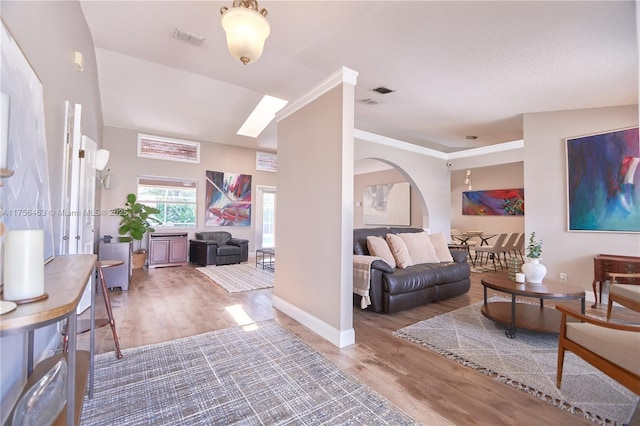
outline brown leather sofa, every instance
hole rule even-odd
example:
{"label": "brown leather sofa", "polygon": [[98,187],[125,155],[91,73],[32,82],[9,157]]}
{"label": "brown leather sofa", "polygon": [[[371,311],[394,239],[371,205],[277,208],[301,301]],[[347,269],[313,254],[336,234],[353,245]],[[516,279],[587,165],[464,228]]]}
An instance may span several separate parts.
{"label": "brown leather sofa", "polygon": [[[450,249],[454,262],[419,264],[403,268],[391,268],[386,262],[379,260],[373,262],[370,271],[371,283],[370,292],[371,304],[367,309],[377,312],[392,313],[461,295],[469,291],[470,285],[470,268],[467,262],[467,250]],[[368,228],[354,229],[354,255],[370,255],[367,245],[367,236],[379,236],[384,238],[389,233],[395,233],[422,232],[422,229],[412,228],[393,228],[382,227],[378,228]],[[360,305],[361,296],[354,294],[354,304]]]}
{"label": "brown leather sofa", "polygon": [[248,240],[232,238],[231,233],[224,231],[213,231],[209,232],[201,232],[195,234],[196,240],[190,240],[189,251],[189,262],[203,266],[235,264],[248,261]]}

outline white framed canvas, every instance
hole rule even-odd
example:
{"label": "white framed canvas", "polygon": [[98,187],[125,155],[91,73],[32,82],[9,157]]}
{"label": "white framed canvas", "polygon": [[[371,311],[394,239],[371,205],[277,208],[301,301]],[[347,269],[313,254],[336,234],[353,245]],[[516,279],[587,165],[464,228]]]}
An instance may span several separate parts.
{"label": "white framed canvas", "polygon": [[410,226],[410,184],[407,182],[391,183],[373,185],[365,187],[363,198],[363,223],[370,225],[379,225]]}

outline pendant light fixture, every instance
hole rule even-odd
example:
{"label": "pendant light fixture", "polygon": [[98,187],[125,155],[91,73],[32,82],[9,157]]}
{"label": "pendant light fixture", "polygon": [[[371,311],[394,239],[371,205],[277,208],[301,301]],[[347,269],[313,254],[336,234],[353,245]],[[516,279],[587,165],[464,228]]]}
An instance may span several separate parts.
{"label": "pendant light fixture", "polygon": [[231,10],[224,6],[220,9],[221,15],[221,23],[226,35],[228,48],[232,56],[240,61],[245,65],[251,62],[256,62],[261,56],[266,38],[270,35],[270,26],[266,18],[268,12],[263,7],[260,11],[257,0],[234,0]]}

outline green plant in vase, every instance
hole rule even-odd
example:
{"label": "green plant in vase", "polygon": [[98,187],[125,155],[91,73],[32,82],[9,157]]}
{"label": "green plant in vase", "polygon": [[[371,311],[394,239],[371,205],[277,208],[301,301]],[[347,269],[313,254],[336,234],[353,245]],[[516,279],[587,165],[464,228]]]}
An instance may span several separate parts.
{"label": "green plant in vase", "polygon": [[531,259],[540,259],[542,251],[542,240],[535,241],[535,232],[532,232],[530,236],[529,242],[527,248],[527,257]]}
{"label": "green plant in vase", "polygon": [[535,232],[532,232],[530,236],[526,251],[527,262],[522,266],[522,270],[524,273],[526,282],[536,284],[542,283],[542,281],[547,271],[545,266],[539,263],[541,259],[542,249],[542,240],[536,240]]}
{"label": "green plant in vase", "polygon": [[[141,249],[141,241],[147,232],[156,232],[152,226],[153,222],[157,223],[161,223],[158,219],[152,216],[161,212],[157,209],[138,202],[135,194],[128,194],[126,198],[125,207],[117,210],[117,214],[121,217],[120,221],[119,234],[124,236],[119,239],[124,242],[134,241],[134,269],[140,269],[144,264],[146,260],[146,250]],[[137,258],[135,255],[143,255]],[[135,246],[137,240],[137,249]]]}

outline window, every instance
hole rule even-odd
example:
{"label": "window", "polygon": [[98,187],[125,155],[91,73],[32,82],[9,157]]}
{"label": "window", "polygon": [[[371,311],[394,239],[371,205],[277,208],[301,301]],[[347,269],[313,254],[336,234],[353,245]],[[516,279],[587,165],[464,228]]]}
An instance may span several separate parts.
{"label": "window", "polygon": [[197,181],[193,180],[180,180],[171,178],[153,177],[142,177],[138,179],[138,201],[149,206],[157,208],[161,212],[156,216],[162,223],[153,227],[155,228],[196,228],[197,188]]}
{"label": "window", "polygon": [[196,163],[200,163],[200,144],[196,142],[187,141],[142,134],[138,134],[138,149],[137,151],[138,157],[152,158],[156,159],[187,162]]}

